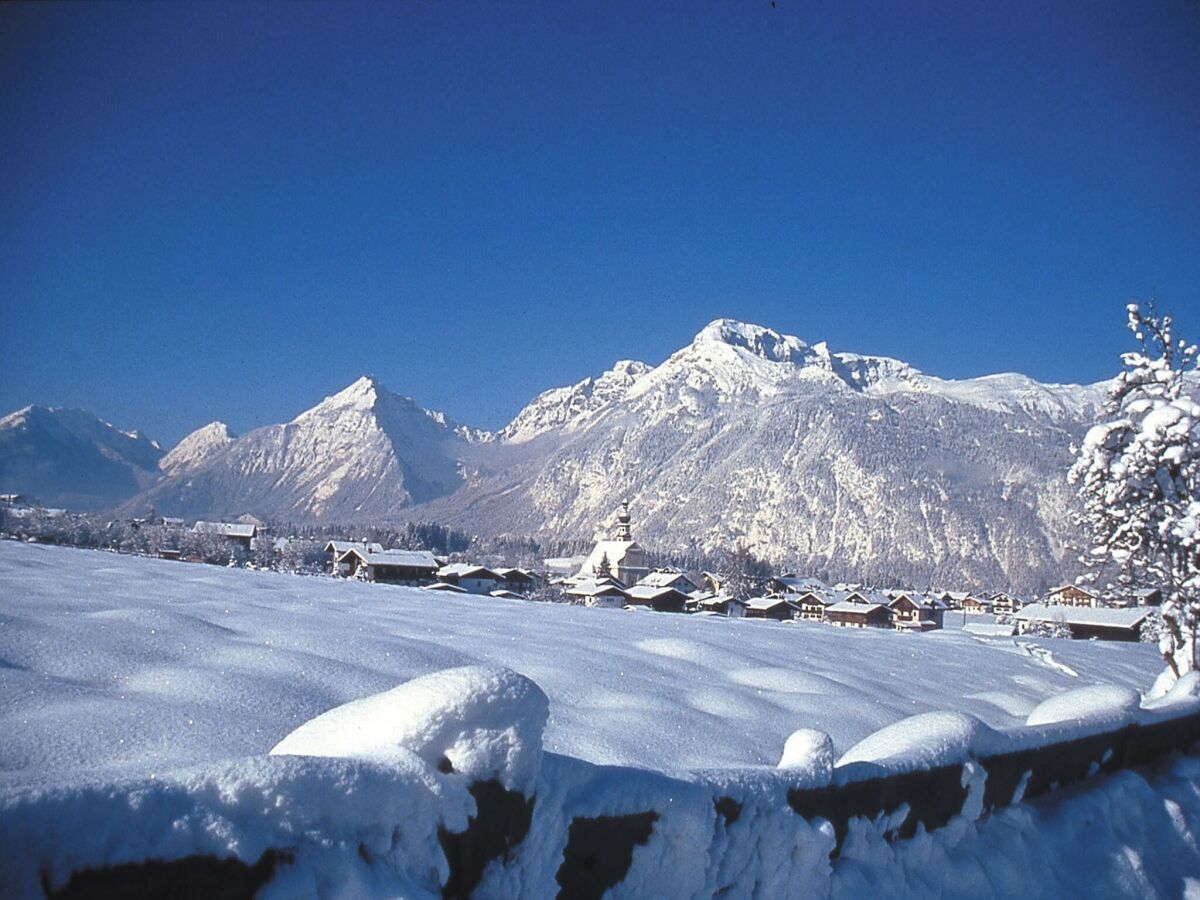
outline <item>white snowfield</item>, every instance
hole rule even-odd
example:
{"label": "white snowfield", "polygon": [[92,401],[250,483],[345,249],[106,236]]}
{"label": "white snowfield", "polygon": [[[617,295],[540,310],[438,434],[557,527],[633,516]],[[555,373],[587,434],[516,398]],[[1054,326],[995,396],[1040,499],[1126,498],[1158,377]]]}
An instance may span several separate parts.
{"label": "white snowfield", "polygon": [[[436,829],[462,830],[474,808],[465,779],[491,777],[537,798],[533,825],[513,861],[486,870],[479,896],[551,896],[570,818],[657,811],[652,839],[636,848],[629,875],[609,896],[1032,896],[1199,896],[1200,761],[1186,756],[1152,774],[1129,772],[978,819],[978,802],[947,827],[894,844],[884,841],[887,822],[857,823],[832,864],[833,832],[790,812],[776,763],[794,779],[820,783],[831,776],[831,761],[896,769],[963,759],[966,751],[1002,739],[994,730],[1020,731],[1027,742],[1161,710],[1137,710],[1135,691],[1147,688],[1159,666],[1152,646],[1045,641],[1052,656],[1034,656],[1011,640],[979,639],[960,631],[917,635],[558,606],[210,567],[0,541],[0,846],[0,896],[39,896],[42,873],[59,886],[79,867],[207,853],[253,861],[269,847],[293,848],[296,857],[263,896],[436,897],[448,874]],[[714,825],[713,783],[745,806],[740,826]],[[1193,678],[1163,704],[1195,704]]]}

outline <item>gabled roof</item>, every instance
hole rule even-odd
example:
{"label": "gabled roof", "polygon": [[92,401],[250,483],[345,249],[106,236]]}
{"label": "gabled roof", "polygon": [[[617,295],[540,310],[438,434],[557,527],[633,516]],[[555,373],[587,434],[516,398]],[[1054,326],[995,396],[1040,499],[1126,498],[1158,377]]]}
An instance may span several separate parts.
{"label": "gabled roof", "polygon": [[455,593],[468,593],[466,589],[456,585],[444,582],[435,582],[435,583],[423,586],[421,590]]}
{"label": "gabled roof", "polygon": [[828,591],[819,592],[810,590],[791,597],[792,602],[799,604],[815,602],[823,606],[829,606],[837,602],[834,595],[838,592]]}
{"label": "gabled roof", "polygon": [[193,533],[208,534],[228,537],[251,538],[256,536],[258,526],[252,524],[197,521],[193,527]]}
{"label": "gabled roof", "polygon": [[342,554],[352,549],[363,549],[369,552],[376,553],[385,552],[382,544],[376,542],[356,541],[340,541],[330,540],[325,547],[325,552],[332,553]]}
{"label": "gabled roof", "polygon": [[862,614],[866,614],[874,610],[882,609],[886,609],[885,605],[881,603],[863,603],[844,600],[826,608],[828,612],[845,612]]}
{"label": "gabled roof", "polygon": [[451,577],[484,579],[503,580],[501,576],[496,572],[483,566],[465,563],[454,563],[441,567],[437,572],[438,577]]}
{"label": "gabled roof", "polygon": [[525,600],[526,598],[512,591],[504,589],[490,591],[489,596],[500,598]]}
{"label": "gabled roof", "polygon": [[626,597],[626,591],[611,579],[602,579],[600,580],[587,580],[580,582],[565,592],[569,595],[589,597],[605,595]]}
{"label": "gabled roof", "polygon": [[625,557],[632,550],[642,551],[641,546],[635,541],[602,540],[598,542],[580,569],[580,573],[587,575],[596,571],[603,559],[607,558],[607,562],[614,570],[625,561]]}
{"label": "gabled roof", "polygon": [[512,580],[515,578],[519,580],[534,580],[533,573],[518,567],[502,567],[492,570],[504,580]]}
{"label": "gabled roof", "polygon": [[689,595],[671,586],[659,587],[643,584],[639,584],[625,590],[626,595],[635,599],[651,601],[674,595],[686,600]]}
{"label": "gabled roof", "polygon": [[785,605],[794,608],[795,604],[787,598],[780,596],[765,596],[751,598],[746,602],[746,606],[750,609],[761,610],[771,609],[781,605]]}
{"label": "gabled roof", "polygon": [[1022,621],[1062,621],[1068,624],[1089,625],[1131,629],[1152,613],[1152,609],[1143,607],[1121,608],[1095,607],[1077,607],[1057,605],[1038,604],[1029,604],[1015,614],[1015,618]]}
{"label": "gabled roof", "polygon": [[779,585],[787,592],[801,594],[810,592],[817,593],[826,592],[830,590],[829,586],[819,578],[786,574],[772,579],[773,582]]}
{"label": "gabled roof", "polygon": [[640,580],[637,584],[654,587],[674,587],[681,581],[686,583],[693,590],[699,587],[682,572],[671,570],[658,570],[648,574]]}
{"label": "gabled roof", "polygon": [[348,550],[339,557],[339,562],[352,554],[368,565],[401,567],[425,569],[432,573],[438,569],[438,564],[432,553],[424,550],[389,550],[378,552],[367,551],[358,546]]}

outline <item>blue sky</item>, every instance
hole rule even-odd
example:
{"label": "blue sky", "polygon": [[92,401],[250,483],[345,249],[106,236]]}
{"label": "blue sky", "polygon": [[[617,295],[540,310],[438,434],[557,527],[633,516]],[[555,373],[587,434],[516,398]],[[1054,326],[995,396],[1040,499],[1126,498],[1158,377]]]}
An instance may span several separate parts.
{"label": "blue sky", "polygon": [[1188,336],[1200,340],[1200,8],[1196,3],[832,3],[640,0],[628,3],[148,4],[0,6],[0,409],[36,403],[82,407],[168,442],[217,417],[239,430],[288,418],[367,371],[426,405],[483,428],[502,425],[537,392],[600,372],[620,357],[658,362],[716,316],[754,321],[844,350],[890,355],[947,378],[1017,369],[1044,380],[1090,381],[1111,375],[1125,343],[1122,304],[1155,291]]}

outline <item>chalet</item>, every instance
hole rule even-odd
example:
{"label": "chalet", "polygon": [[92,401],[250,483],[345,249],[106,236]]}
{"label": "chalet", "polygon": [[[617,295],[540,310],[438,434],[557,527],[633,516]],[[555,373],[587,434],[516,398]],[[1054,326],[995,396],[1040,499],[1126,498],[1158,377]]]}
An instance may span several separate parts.
{"label": "chalet", "polygon": [[248,551],[253,548],[255,539],[259,533],[259,525],[243,523],[230,523],[197,521],[193,527],[193,533],[209,535],[222,538],[231,544],[238,546]]}
{"label": "chalet", "polygon": [[645,606],[659,612],[675,612],[682,613],[689,598],[687,594],[677,588],[669,586],[659,587],[643,584],[638,584],[626,591],[627,603],[631,606]]}
{"label": "chalet", "polygon": [[447,582],[438,581],[433,583],[422,586],[422,590],[440,593],[467,594],[467,589],[458,585]]}
{"label": "chalet", "polygon": [[718,594],[729,581],[729,576],[719,573],[706,571],[701,573],[701,579],[704,583],[700,587]]}
{"label": "chalet", "polygon": [[606,608],[623,608],[626,603],[626,590],[611,578],[602,578],[582,581],[565,591],[566,595],[570,596],[582,601],[586,606]]}
{"label": "chalet", "polygon": [[1021,599],[1005,592],[998,592],[990,598],[991,602],[992,612],[997,615],[1012,615],[1019,611],[1025,604]]}
{"label": "chalet", "polygon": [[823,621],[825,610],[845,596],[829,590],[827,591],[807,591],[789,598],[797,609],[797,618],[812,621]]}
{"label": "chalet", "polygon": [[983,614],[990,613],[992,609],[989,601],[969,595],[967,595],[961,602],[960,607],[963,612],[975,614]]}
{"label": "chalet", "polygon": [[942,627],[940,612],[945,611],[934,604],[940,602],[917,594],[899,592],[888,606],[893,626],[898,630],[911,631],[935,630]]}
{"label": "chalet", "polygon": [[502,580],[501,590],[509,591],[516,594],[527,595],[536,589],[538,579],[532,572],[516,567],[504,567],[493,570]]}
{"label": "chalet", "polygon": [[940,591],[934,595],[950,609],[963,609],[966,601],[971,598],[970,592],[952,591]]}
{"label": "chalet", "polygon": [[887,607],[890,603],[892,599],[882,592],[874,591],[868,591],[860,588],[849,591],[842,596],[842,602],[846,602],[863,605],[881,605]]}
{"label": "chalet", "polygon": [[182,529],[185,525],[183,518],[173,517],[159,517],[157,524],[163,527],[169,528]]}
{"label": "chalet", "polygon": [[346,551],[339,560],[339,564],[344,562],[348,565],[351,576],[374,582],[419,586],[434,583],[439,566],[432,553],[428,551],[402,550],[377,551],[356,546]]}
{"label": "chalet", "polygon": [[323,549],[331,558],[332,574],[347,577],[352,574],[350,564],[341,562],[342,558],[352,549],[361,549],[370,553],[383,553],[383,547],[379,543],[363,541],[338,541],[330,540]]}
{"label": "chalet", "polygon": [[790,595],[802,595],[811,593],[822,595],[829,593],[830,587],[821,580],[814,577],[802,577],[791,574],[786,574],[772,579],[770,585],[772,592]]}
{"label": "chalet", "polygon": [[861,628],[873,627],[886,628],[891,627],[891,617],[887,605],[878,603],[867,603],[844,600],[825,608],[825,621],[829,624],[840,627]]}
{"label": "chalet", "polygon": [[0,504],[7,505],[23,505],[26,503],[26,499],[23,495],[16,493],[0,493]]}
{"label": "chalet", "polygon": [[598,541],[577,574],[585,579],[608,576],[617,580],[622,585],[633,585],[648,574],[645,551],[632,537],[628,502],[621,504],[617,519],[618,523],[612,539]]}
{"label": "chalet", "polygon": [[670,587],[689,595],[702,589],[683,573],[674,569],[661,569],[651,572],[639,581],[637,585],[658,588]]}
{"label": "chalet", "polygon": [[1143,607],[1157,607],[1161,605],[1162,601],[1162,593],[1160,589],[1156,588],[1140,588],[1132,591],[1133,605]]}
{"label": "chalet", "polygon": [[455,563],[444,566],[437,570],[436,576],[439,581],[460,586],[469,593],[476,594],[488,594],[500,588],[504,580],[499,574],[485,567],[464,563]]}
{"label": "chalet", "polygon": [[747,601],[736,599],[727,594],[722,593],[696,594],[688,602],[689,611],[716,614],[731,618],[741,618],[745,616],[747,608]]}
{"label": "chalet", "polygon": [[1045,601],[1045,605],[1093,608],[1098,607],[1098,599],[1095,594],[1074,585],[1064,585],[1051,590],[1048,594]]}
{"label": "chalet", "polygon": [[1038,622],[1063,622],[1069,628],[1072,639],[1093,639],[1136,642],[1140,640],[1141,630],[1151,610],[1145,607],[1135,608],[1075,607],[1060,605],[1030,604],[1019,611],[1015,616],[1019,633],[1024,634]]}
{"label": "chalet", "polygon": [[745,618],[773,619],[780,621],[789,621],[795,618],[797,611],[796,606],[787,598],[775,595],[752,598],[746,603]]}

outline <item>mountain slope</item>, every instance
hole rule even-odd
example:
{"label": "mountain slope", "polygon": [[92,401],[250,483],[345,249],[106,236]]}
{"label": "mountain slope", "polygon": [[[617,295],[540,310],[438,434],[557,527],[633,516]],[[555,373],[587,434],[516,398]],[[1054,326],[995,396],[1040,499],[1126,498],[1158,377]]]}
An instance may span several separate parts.
{"label": "mountain slope", "polygon": [[185,437],[169,452],[161,460],[159,466],[164,473],[175,474],[200,467],[232,444],[236,436],[232,434],[224,422],[215,421],[196,430]]}
{"label": "mountain slope", "polygon": [[718,319],[659,367],[641,372],[613,399],[559,423],[520,455],[511,444],[476,485],[415,512],[480,532],[513,531],[560,537],[588,537],[622,499],[631,500],[640,537],[650,547],[717,549],[740,541],[761,556],[802,570],[890,583],[965,583],[1029,590],[1062,576],[1072,497],[1065,482],[1070,442],[1091,418],[1104,393],[1099,387],[1040,385],[1022,376],[999,376],[956,383],[928,377],[898,360],[843,354],[756,326]]}
{"label": "mountain slope", "polygon": [[278,519],[357,521],[394,519],[402,508],[453,492],[461,484],[456,449],[468,446],[463,434],[443,417],[417,407],[411,400],[390,393],[367,376],[285,424],[262,427],[232,441],[195,465],[176,470],[137,500],[137,504],[184,516],[230,515],[246,512]]}
{"label": "mountain slope", "polygon": [[135,432],[124,432],[86,412],[78,410],[29,406],[0,419],[0,492],[26,495],[47,506],[89,510],[109,508],[133,496],[154,481],[163,452],[156,443]]}

